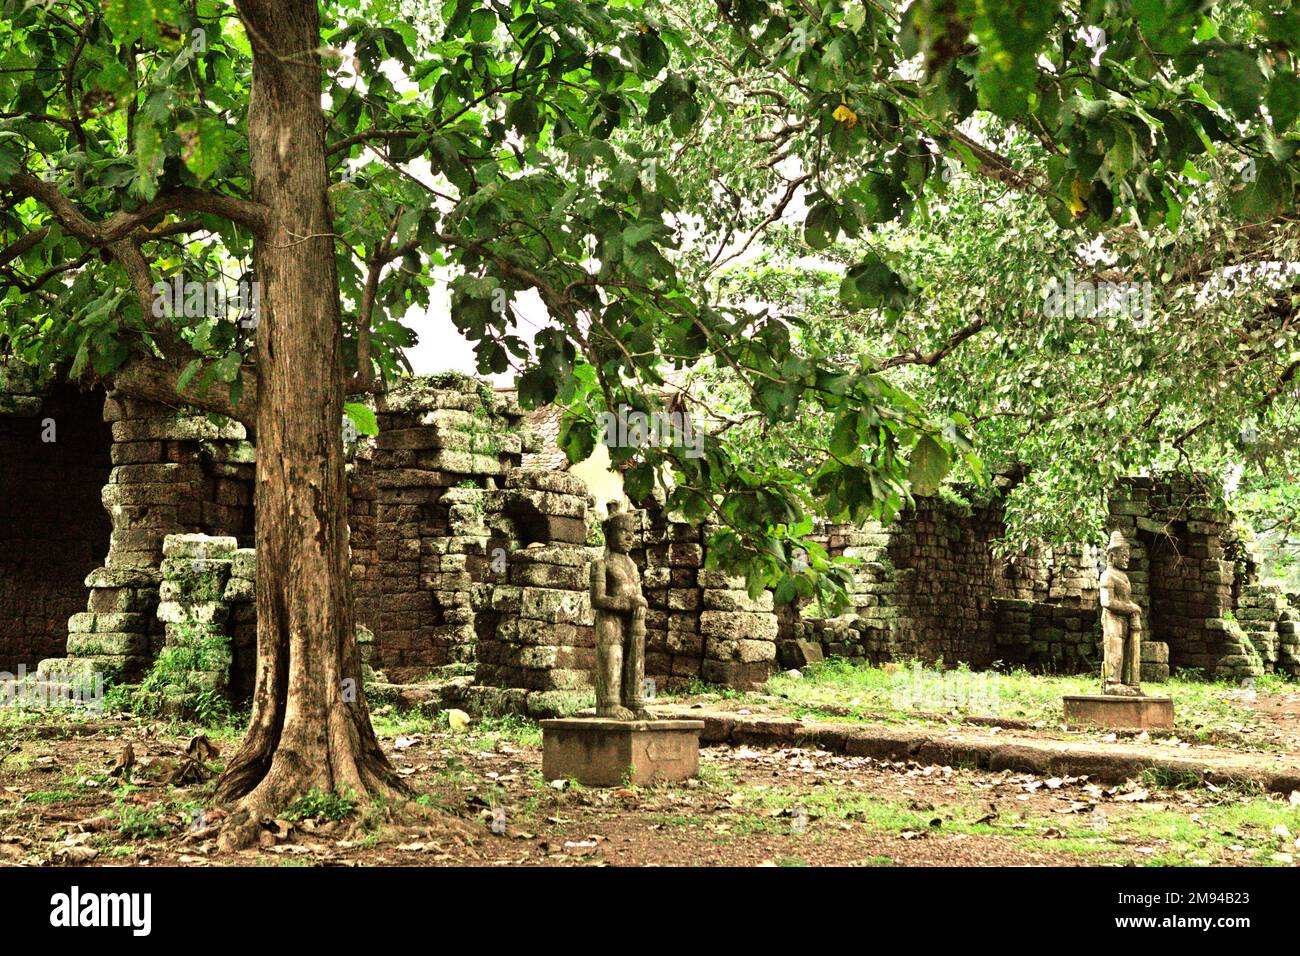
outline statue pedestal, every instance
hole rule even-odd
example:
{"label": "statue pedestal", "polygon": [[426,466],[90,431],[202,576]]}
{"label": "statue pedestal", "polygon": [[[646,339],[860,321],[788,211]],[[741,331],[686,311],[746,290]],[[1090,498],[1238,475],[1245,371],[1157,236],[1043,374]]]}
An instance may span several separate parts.
{"label": "statue pedestal", "polygon": [[695,776],[698,770],[699,738],[705,722],[696,720],[620,720],[600,718],[570,718],[541,720],[543,736],[543,774],[546,779],[573,779],[586,786],[607,787],[681,781]]}
{"label": "statue pedestal", "polygon": [[1063,696],[1065,720],[1067,724],[1078,726],[1091,726],[1110,729],[1172,729],[1174,725],[1174,713],[1172,700],[1166,697],[1103,695]]}

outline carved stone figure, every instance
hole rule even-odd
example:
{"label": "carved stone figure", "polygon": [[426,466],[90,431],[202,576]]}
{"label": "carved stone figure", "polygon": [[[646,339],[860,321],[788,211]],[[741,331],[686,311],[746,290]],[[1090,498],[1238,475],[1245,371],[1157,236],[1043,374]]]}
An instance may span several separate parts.
{"label": "carved stone figure", "polygon": [[1112,535],[1107,547],[1107,567],[1100,580],[1100,595],[1103,648],[1102,691],[1104,695],[1141,696],[1140,673],[1141,610],[1133,601],[1130,582],[1127,574],[1130,558],[1130,548],[1122,533],[1117,529]]}
{"label": "carved stone figure", "polygon": [[647,600],[643,597],[639,572],[629,553],[634,544],[635,516],[630,512],[621,512],[611,503],[610,514],[604,525],[606,548],[603,558],[593,562],[591,570],[591,601],[594,612],[597,653],[596,676],[597,716],[622,720],[651,719],[644,696],[644,672]]}

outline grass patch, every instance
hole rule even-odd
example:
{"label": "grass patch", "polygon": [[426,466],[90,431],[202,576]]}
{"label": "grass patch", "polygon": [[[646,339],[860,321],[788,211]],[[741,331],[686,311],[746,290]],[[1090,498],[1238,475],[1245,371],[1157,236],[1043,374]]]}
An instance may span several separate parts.
{"label": "grass patch", "polygon": [[729,700],[742,699],[746,696],[743,692],[733,688],[708,683],[698,678],[692,678],[687,680],[673,682],[668,689],[670,696],[675,696],[721,700]]}
{"label": "grass patch", "polygon": [[418,707],[402,710],[389,703],[376,708],[371,713],[371,721],[376,734],[381,737],[392,737],[431,732],[436,729],[436,719],[432,718]]}
{"label": "grass patch", "polygon": [[[982,716],[1023,722],[1058,731],[1063,723],[1062,696],[1097,693],[1097,679],[1090,675],[1043,675],[1017,669],[976,672],[963,665],[944,671],[930,665],[916,672],[916,661],[879,667],[843,659],[833,659],[806,667],[801,678],[778,673],[767,682],[767,695],[740,695],[746,700],[771,703],[770,695],[782,699],[790,716],[842,722],[924,723],[939,715],[959,718]],[[1176,698],[1178,723],[1174,735],[1191,742],[1219,742],[1261,751],[1278,751],[1283,746],[1261,731],[1262,718],[1228,697],[1230,692],[1240,690],[1237,684],[1204,680],[1192,673],[1182,672],[1165,683],[1149,685],[1149,690]],[[1256,681],[1256,690],[1265,693],[1300,692],[1300,686],[1274,674]],[[707,685],[684,687],[690,696],[727,700],[724,695],[707,693]]]}
{"label": "grass patch", "polygon": [[[791,833],[791,813],[800,807],[808,814],[810,835],[815,835],[820,823],[857,823],[876,833],[900,835],[906,832],[1003,838],[1022,850],[1078,857],[1081,862],[1096,864],[1116,862],[1171,866],[1222,864],[1286,865],[1285,853],[1300,857],[1295,841],[1300,834],[1300,811],[1276,796],[1227,796],[1221,803],[1195,807],[1170,806],[1156,799],[1150,804],[1100,805],[1114,815],[1106,827],[1097,827],[1088,815],[1043,815],[1006,813],[988,820],[987,798],[936,804],[933,809],[919,809],[906,802],[883,798],[861,788],[827,785],[810,789],[760,786],[732,788],[735,813],[721,818],[731,834]],[[665,827],[703,826],[703,819],[684,815],[661,815],[650,818]]]}
{"label": "grass patch", "polygon": [[51,804],[76,801],[86,796],[70,790],[53,790],[49,791],[38,791],[27,794],[24,798],[25,802],[32,803]]}
{"label": "grass patch", "polygon": [[1249,862],[1253,865],[1286,865],[1286,861],[1272,859],[1274,853],[1300,854],[1294,842],[1300,834],[1300,814],[1295,807],[1276,798],[1239,797],[1195,812],[1158,806],[1139,806],[1109,828],[1115,835],[1150,844],[1158,851],[1146,862],[1156,865],[1195,865],[1198,859],[1214,864]]}
{"label": "grass patch", "polygon": [[307,819],[342,820],[354,811],[357,805],[356,795],[347,790],[341,793],[324,791],[314,787],[311,791],[293,801],[285,813],[285,818],[295,822]]}
{"label": "grass patch", "polygon": [[129,803],[120,803],[118,807],[118,833],[126,839],[144,839],[160,837],[173,832],[176,828],[176,824],[168,819],[170,804],[164,803],[151,808]]}
{"label": "grass patch", "polygon": [[1191,769],[1153,766],[1144,769],[1140,775],[1139,780],[1148,789],[1169,790],[1187,790],[1199,788],[1203,783],[1202,775]]}
{"label": "grass patch", "polygon": [[521,748],[536,749],[542,747],[542,733],[538,723],[527,718],[514,715],[507,715],[498,717],[485,717],[475,722],[465,734],[465,740],[468,747],[473,750],[487,752],[498,750],[501,744],[505,743]]}

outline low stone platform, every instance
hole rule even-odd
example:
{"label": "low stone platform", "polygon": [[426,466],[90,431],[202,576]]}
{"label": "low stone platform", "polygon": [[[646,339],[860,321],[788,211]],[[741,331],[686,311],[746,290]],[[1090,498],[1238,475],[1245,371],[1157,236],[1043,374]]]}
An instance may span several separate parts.
{"label": "low stone platform", "polygon": [[543,774],[547,780],[573,779],[586,786],[605,787],[632,785],[637,786],[685,780],[696,775],[699,761],[699,737],[705,726],[701,720],[680,719],[627,721],[601,718],[566,718],[540,721],[543,734]]}
{"label": "low stone platform", "polygon": [[1172,701],[1169,697],[1101,695],[1068,695],[1063,697],[1065,719],[1067,724],[1116,729],[1130,728],[1137,729],[1172,729],[1174,725],[1174,711]]}

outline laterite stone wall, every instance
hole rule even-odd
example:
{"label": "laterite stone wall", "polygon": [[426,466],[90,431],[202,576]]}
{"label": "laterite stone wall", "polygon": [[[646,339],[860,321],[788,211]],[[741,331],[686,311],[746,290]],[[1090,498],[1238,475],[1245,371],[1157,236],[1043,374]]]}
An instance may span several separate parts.
{"label": "laterite stone wall", "polygon": [[783,666],[795,666],[824,656],[859,657],[875,662],[915,659],[986,666],[996,661],[994,598],[1005,585],[1001,565],[992,558],[991,544],[1002,533],[1001,512],[996,509],[964,508],[936,498],[919,498],[889,528],[873,523],[861,528],[839,525],[827,527],[824,540],[829,555],[857,558],[860,562],[854,573],[853,612],[830,620],[808,617],[788,623],[781,650]]}
{"label": "laterite stone wall", "polygon": [[[97,670],[109,678],[142,678],[164,648],[219,636],[225,649],[210,686],[239,700],[251,689],[256,626],[252,564],[255,451],[242,426],[154,404],[54,388],[0,367],[0,669]],[[406,379],[374,400],[379,437],[348,443],[350,554],[358,623],[374,637],[374,666],[388,682],[438,681],[451,698],[482,709],[558,713],[589,697],[595,654],[588,586],[590,567],[603,545],[593,501],[581,480],[565,471],[521,466],[539,444],[514,399],[464,375]],[[810,607],[775,609],[768,593],[751,599],[742,580],[709,566],[709,525],[677,521],[654,502],[642,506],[634,552],[648,600],[646,674],[664,688],[694,680],[741,688],[759,688],[775,669],[836,656],[880,662],[910,659],[1095,673],[1099,663],[1098,544],[1047,548],[1000,559],[993,548],[1004,529],[1002,509],[922,497],[889,526],[825,526],[820,539],[831,555],[856,558],[850,613],[819,619]],[[1230,539],[1230,516],[1211,501],[1195,478],[1126,479],[1110,496],[1109,530],[1122,529],[1131,544],[1134,598],[1147,610],[1143,662],[1145,680],[1159,680],[1181,666],[1232,679],[1300,668],[1300,618],[1285,594],[1259,584],[1253,564]],[[210,562],[221,594],[186,579],[186,561]],[[55,423],[56,442],[40,441],[47,418]]]}
{"label": "laterite stone wall", "polygon": [[86,604],[85,578],[104,558],[112,525],[100,502],[100,492],[109,478],[111,434],[98,415],[103,393],[83,393],[68,387],[49,388],[0,364],[0,671],[16,674],[20,666],[32,674],[42,659],[64,653],[68,617]]}
{"label": "laterite stone wall", "polygon": [[[863,563],[855,574],[854,611],[832,619],[783,616],[781,665],[796,666],[829,656],[860,657],[876,662],[915,659],[931,662],[1017,665],[1040,671],[1098,673],[1101,661],[1099,583],[1104,557],[1100,544],[1052,547],[1004,559],[995,556],[993,544],[1004,532],[999,505],[963,509],[936,499],[920,499],[891,526],[829,527],[823,540],[831,554],[858,557]],[[1238,680],[1277,670],[1295,672],[1300,654],[1300,618],[1279,590],[1258,587],[1252,562],[1234,562],[1224,547],[1230,539],[1231,515],[1207,494],[1201,477],[1172,475],[1121,480],[1109,496],[1106,534],[1121,529],[1131,546],[1130,578],[1135,601],[1144,609],[1143,680],[1162,681],[1178,668],[1192,668],[1221,679]]]}

